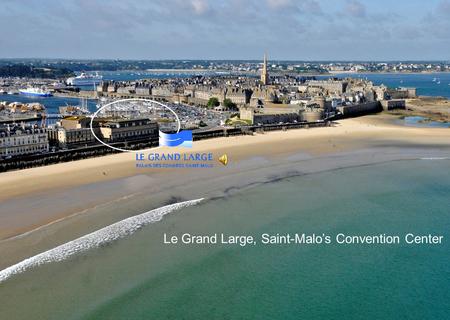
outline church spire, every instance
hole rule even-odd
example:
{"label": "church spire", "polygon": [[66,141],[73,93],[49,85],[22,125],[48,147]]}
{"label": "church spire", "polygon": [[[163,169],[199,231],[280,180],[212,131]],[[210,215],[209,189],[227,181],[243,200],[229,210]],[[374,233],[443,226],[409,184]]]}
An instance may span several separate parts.
{"label": "church spire", "polygon": [[268,85],[269,83],[269,75],[267,69],[267,55],[268,54],[264,53],[263,68],[262,67],[261,77],[261,81],[264,85]]}

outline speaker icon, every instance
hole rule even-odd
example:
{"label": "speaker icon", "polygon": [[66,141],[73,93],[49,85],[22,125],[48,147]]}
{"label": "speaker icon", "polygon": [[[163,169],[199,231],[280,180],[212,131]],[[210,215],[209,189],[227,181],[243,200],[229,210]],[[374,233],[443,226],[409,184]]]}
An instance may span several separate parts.
{"label": "speaker icon", "polygon": [[228,158],[226,154],[223,154],[223,155],[219,157],[218,161],[222,163],[222,164],[226,166],[228,163]]}

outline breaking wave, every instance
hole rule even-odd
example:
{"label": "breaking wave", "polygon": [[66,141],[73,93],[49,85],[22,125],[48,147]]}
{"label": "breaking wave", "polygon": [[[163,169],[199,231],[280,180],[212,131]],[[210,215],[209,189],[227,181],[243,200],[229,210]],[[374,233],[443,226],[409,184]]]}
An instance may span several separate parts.
{"label": "breaking wave", "polygon": [[12,276],[23,272],[31,268],[44,264],[54,262],[58,262],[66,259],[73,255],[98,247],[132,234],[146,225],[152,223],[159,221],[167,214],[180,209],[197,204],[203,200],[203,198],[181,202],[161,207],[129,218],[120,221],[98,230],[54,248],[26,259],[18,263],[0,271],[0,283],[6,280]]}

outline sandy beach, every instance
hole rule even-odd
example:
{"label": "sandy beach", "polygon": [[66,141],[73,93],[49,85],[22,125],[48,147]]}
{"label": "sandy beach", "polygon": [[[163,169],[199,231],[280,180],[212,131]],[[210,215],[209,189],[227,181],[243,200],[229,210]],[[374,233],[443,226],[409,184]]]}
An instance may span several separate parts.
{"label": "sandy beach", "polygon": [[158,152],[212,152],[215,160],[222,154],[228,154],[229,164],[225,167],[216,160],[213,168],[195,169],[152,169],[135,167],[136,162],[134,153],[125,153],[0,174],[0,200],[2,204],[0,215],[0,254],[4,257],[0,263],[0,269],[24,258],[130,216],[170,203],[202,197],[210,198],[223,197],[255,184],[269,182],[280,178],[348,167],[405,159],[450,157],[450,130],[443,128],[424,128],[406,127],[393,124],[393,116],[377,115],[338,121],[331,127],[273,132],[251,136],[242,136],[196,141],[192,149],[158,149]]}
{"label": "sandy beach", "polygon": [[[197,141],[189,152],[213,152],[217,155],[228,152],[232,161],[257,156],[274,156],[301,151],[315,155],[319,154],[339,152],[365,146],[377,146],[386,143],[400,143],[407,145],[427,146],[432,145],[450,146],[450,133],[448,129],[404,127],[392,124],[386,120],[395,118],[387,116],[369,116],[360,118],[340,120],[331,127],[293,130],[284,132],[278,131],[250,136],[243,136]],[[143,173],[135,169],[135,157],[133,153],[121,153],[107,156],[16,171],[1,173],[0,194],[0,202],[14,197],[75,186],[127,177]],[[174,149],[160,148],[157,152],[186,152],[186,149]],[[160,170],[146,170],[146,174],[158,174]]]}

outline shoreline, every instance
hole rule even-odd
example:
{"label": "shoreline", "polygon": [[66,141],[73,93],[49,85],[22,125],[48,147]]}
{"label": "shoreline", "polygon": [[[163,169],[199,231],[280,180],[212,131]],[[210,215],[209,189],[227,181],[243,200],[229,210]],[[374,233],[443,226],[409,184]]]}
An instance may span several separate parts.
{"label": "shoreline", "polygon": [[[396,132],[404,134],[409,133],[417,135],[417,143],[428,145],[430,141],[425,140],[423,135],[436,137],[445,146],[450,146],[450,141],[446,141],[445,137],[450,137],[450,132],[444,128],[431,128],[403,126],[394,122],[400,115],[389,113],[381,113],[381,114],[338,120],[332,126],[306,129],[293,129],[286,131],[275,131],[249,136],[240,136],[222,137],[197,141],[193,149],[173,148],[159,148],[158,153],[176,152],[185,153],[211,151],[218,154],[229,149],[241,149],[246,146],[256,147],[257,154],[270,155],[271,153],[258,148],[264,143],[277,144],[277,140],[294,139],[309,140],[304,151],[318,154],[336,152],[336,145],[329,145],[330,139],[322,141],[327,138],[333,138],[337,143],[338,138],[345,138],[339,141],[342,145],[351,144],[346,148],[354,150],[358,141],[364,145],[369,145],[374,138],[388,138],[389,133]],[[106,181],[132,176],[138,174],[159,174],[164,171],[160,169],[136,169],[135,164],[134,153],[118,153],[68,162],[64,162],[43,166],[4,172],[0,173],[0,201],[4,201],[12,198],[35,193],[39,194],[45,191],[61,188],[68,188],[91,183]],[[233,160],[239,160],[251,156],[249,152],[239,151]],[[276,146],[284,152],[296,151],[295,146]],[[365,134],[369,141],[361,141],[354,136],[358,133]],[[35,184],[34,178],[40,179],[45,178],[45,186]],[[76,180],[68,179],[64,174],[76,175]],[[411,140],[412,137],[404,136],[404,140]],[[97,174],[91,175],[92,170]],[[151,152],[150,148],[144,152]]]}
{"label": "shoreline", "polygon": [[[3,257],[0,269],[16,262],[128,217],[171,203],[203,197],[210,199],[231,195],[244,188],[297,175],[311,174],[327,170],[373,164],[389,161],[428,158],[448,158],[450,154],[450,131],[446,129],[405,127],[389,123],[393,116],[377,115],[358,118],[341,120],[336,127],[265,133],[254,136],[232,137],[198,141],[191,150],[170,148],[170,152],[213,152],[215,160],[225,152],[231,161],[228,166],[216,165],[210,169],[136,169],[134,155],[120,154],[10,172],[1,173],[0,196],[4,210],[0,216],[0,253]],[[166,148],[159,152],[169,152]]]}
{"label": "shoreline", "polygon": [[[302,172],[292,169],[288,166],[279,166],[246,171],[244,177],[239,180],[225,182],[213,187],[210,180],[203,183],[210,189],[206,192],[190,191],[172,185],[170,196],[162,191],[155,194],[153,201],[143,201],[150,206],[145,206],[140,210],[134,211],[126,208],[136,202],[141,202],[143,195],[138,193],[94,206],[58,219],[24,232],[5,239],[0,239],[0,253],[3,257],[0,263],[0,270],[7,268],[23,260],[59,246],[129,218],[142,214],[143,210],[151,211],[170,205],[191,200],[200,195],[205,202],[223,199],[237,195],[242,191],[292,178],[309,176],[324,173],[369,166],[374,166],[404,161],[450,160],[450,152],[443,154],[436,154],[432,157],[425,158],[414,152],[406,154],[399,148],[395,150],[391,150],[391,154],[375,159],[373,155],[367,154],[378,150],[365,150],[360,154],[356,152],[350,152],[339,155],[328,155],[324,158],[314,158],[299,161],[309,166],[306,161],[312,162],[320,161],[320,165],[313,166]],[[340,158],[356,157],[361,157],[347,163]],[[110,210],[123,210],[125,212],[111,216]],[[255,174],[264,173],[264,177],[255,180]],[[278,169],[282,170],[280,175]]]}

